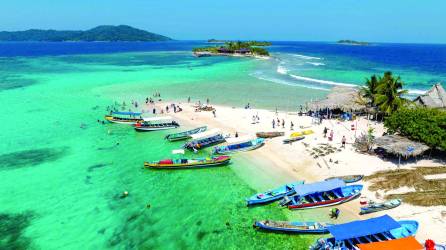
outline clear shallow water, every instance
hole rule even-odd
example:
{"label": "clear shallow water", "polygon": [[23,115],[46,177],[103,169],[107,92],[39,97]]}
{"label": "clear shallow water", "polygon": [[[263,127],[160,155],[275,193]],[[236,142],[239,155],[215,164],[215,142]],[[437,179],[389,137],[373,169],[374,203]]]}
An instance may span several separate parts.
{"label": "clear shallow water", "polygon": [[[136,133],[129,127],[109,124],[103,125],[96,122],[103,117],[106,106],[112,103],[144,98],[159,90],[165,98],[186,99],[190,95],[193,99],[209,97],[215,103],[240,106],[249,102],[256,107],[290,109],[308,100],[325,95],[330,84],[292,78],[288,74],[334,82],[354,83],[356,78],[373,70],[355,65],[380,65],[394,69],[403,68],[417,79],[444,79],[444,69],[433,71],[405,65],[393,65],[362,58],[350,59],[346,54],[336,55],[294,42],[292,47],[273,47],[275,60],[259,60],[215,57],[198,59],[191,56],[188,50],[199,42],[176,42],[165,44],[78,43],[68,44],[0,44],[0,99],[1,111],[0,158],[0,223],[7,233],[0,235],[0,248],[75,249],[109,248],[126,249],[144,248],[153,249],[232,249],[283,248],[306,249],[313,237],[280,235],[257,232],[250,227],[254,219],[318,219],[317,213],[325,215],[325,210],[301,213],[277,209],[276,204],[250,209],[245,207],[243,199],[258,190],[268,189],[289,179],[268,180],[268,176],[258,176],[249,158],[237,156],[229,167],[199,171],[149,171],[141,169],[143,161],[169,157],[171,150],[179,147],[181,143],[166,143],[162,139],[167,132]],[[125,199],[119,199],[119,194],[127,189],[131,195]],[[324,65],[308,64],[321,61]],[[287,69],[278,71],[279,64]],[[357,60],[350,65],[347,60]]]}

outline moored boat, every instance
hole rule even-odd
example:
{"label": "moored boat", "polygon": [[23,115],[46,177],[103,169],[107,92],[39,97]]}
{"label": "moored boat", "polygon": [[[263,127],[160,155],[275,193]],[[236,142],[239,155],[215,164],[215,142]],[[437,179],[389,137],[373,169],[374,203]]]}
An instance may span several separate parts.
{"label": "moored boat", "polygon": [[279,232],[290,233],[294,233],[323,234],[328,233],[328,227],[334,225],[329,223],[311,222],[299,222],[277,221],[266,220],[264,221],[256,221],[253,226],[256,228],[268,231]]}
{"label": "moored boat", "polygon": [[222,133],[219,129],[213,129],[211,130],[203,132],[192,135],[191,136],[191,140],[187,142],[183,145],[184,148],[192,150],[197,150],[217,144],[224,142],[225,140]]}
{"label": "moored boat", "polygon": [[117,112],[111,112],[110,115],[105,115],[105,120],[112,123],[124,124],[133,125],[139,122],[143,122],[142,113],[138,112],[130,112],[132,111],[125,112],[121,112],[115,111]]}
{"label": "moored boat", "polygon": [[272,138],[282,136],[284,136],[285,133],[283,132],[257,132],[256,135],[257,137],[262,138]]}
{"label": "moored boat", "polygon": [[146,168],[161,169],[187,169],[200,168],[213,167],[225,165],[229,163],[231,158],[228,156],[221,155],[223,156],[210,157],[208,158],[201,158],[189,159],[185,158],[177,159],[166,159],[153,162],[145,162],[144,165]]}
{"label": "moored boat", "polygon": [[303,209],[323,207],[335,205],[349,201],[359,196],[363,187],[362,185],[354,185],[346,186],[342,180],[338,179],[331,180],[308,184],[298,185],[294,187],[295,195],[290,197],[286,195],[280,203],[281,206],[286,206],[290,209]]}
{"label": "moored boat", "polygon": [[288,144],[293,142],[301,140],[305,138],[305,136],[291,136],[288,138],[283,140],[284,145],[285,144]]}
{"label": "moored boat", "polygon": [[191,138],[191,135],[203,132],[207,130],[207,126],[204,126],[182,132],[170,134],[164,138],[170,141],[175,141],[189,139]]}
{"label": "moored boat", "polygon": [[406,220],[396,221],[388,215],[369,219],[350,222],[348,223],[335,225],[328,227],[328,230],[333,237],[320,239],[309,248],[313,250],[357,250],[359,244],[365,244],[375,242],[380,242],[403,238],[415,235],[418,229],[418,221]]}
{"label": "moored boat", "polygon": [[153,117],[143,118],[143,121],[141,122],[136,123],[134,127],[136,131],[143,131],[141,132],[148,131],[153,131],[171,129],[179,127],[180,125],[170,117],[169,116],[165,116],[163,117]]}
{"label": "moored boat", "polygon": [[361,206],[360,215],[372,213],[376,212],[381,211],[392,209],[398,207],[402,203],[400,199],[394,199],[379,203],[370,203],[369,205],[362,207]]}
{"label": "moored boat", "polygon": [[264,139],[262,138],[254,138],[249,136],[245,136],[243,137],[229,138],[225,140],[227,144],[222,146],[218,146],[214,147],[214,153],[219,154],[226,154],[236,152],[253,150],[258,148],[264,145]]}
{"label": "moored boat", "polygon": [[298,185],[300,185],[304,183],[304,181],[297,181],[295,182],[286,184],[275,189],[271,190],[261,193],[256,194],[247,199],[247,205],[253,205],[271,202],[282,198],[286,196],[287,195],[291,195],[295,193],[294,187]]}
{"label": "moored boat", "polygon": [[364,175],[347,175],[345,176],[331,177],[324,180],[339,179],[343,180],[346,183],[352,183],[357,182],[363,179]]}

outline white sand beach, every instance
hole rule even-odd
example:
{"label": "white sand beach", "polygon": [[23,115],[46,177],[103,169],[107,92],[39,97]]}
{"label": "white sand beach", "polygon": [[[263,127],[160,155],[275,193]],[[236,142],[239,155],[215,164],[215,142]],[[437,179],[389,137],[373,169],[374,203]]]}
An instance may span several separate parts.
{"label": "white sand beach", "polygon": [[[336,120],[324,120],[320,125],[312,123],[312,118],[307,116],[299,116],[295,113],[285,112],[277,112],[259,109],[248,109],[213,105],[216,110],[216,117],[210,112],[205,111],[195,112],[194,103],[172,102],[155,103],[158,110],[172,103],[179,104],[184,111],[177,113],[168,113],[187,128],[206,124],[211,128],[219,128],[226,134],[253,135],[257,132],[264,131],[284,131],[286,136],[267,139],[265,146],[253,151],[238,154],[237,157],[244,157],[253,163],[251,169],[235,170],[243,177],[254,175],[269,183],[279,185],[287,181],[298,180],[304,180],[308,183],[323,180],[328,177],[357,174],[369,175],[377,171],[395,169],[399,167],[394,162],[383,160],[376,156],[356,152],[352,145],[356,136],[367,132],[369,127],[373,127],[375,136],[380,136],[385,130],[383,124],[360,118],[354,121],[340,122]],[[420,223],[417,239],[422,242],[427,239],[433,239],[440,242],[444,240],[446,229],[446,206],[422,207],[404,204],[394,209],[362,216],[359,215],[360,208],[359,199],[338,206],[342,212],[342,222],[358,219],[364,219],[387,214],[398,220],[413,219]],[[320,146],[321,143],[326,143],[340,150],[323,157],[313,158],[310,154],[311,148]],[[314,130],[314,134],[306,136],[304,140],[284,145],[282,141],[293,132],[303,130],[301,128]],[[432,160],[421,160],[412,163],[402,164],[400,168],[410,168],[416,166],[435,166],[446,165]],[[362,196],[377,201],[385,195],[381,192],[378,197],[376,192],[372,192],[367,189],[369,183],[362,182],[365,186]],[[334,133],[333,141],[329,141],[323,135],[324,126]],[[285,119],[285,127],[279,126],[272,128],[272,120]],[[344,135],[348,141],[345,149],[341,149],[341,139]],[[253,124],[253,118],[256,114],[260,117],[259,123]],[[251,183],[249,178],[245,178],[247,183],[257,190],[255,182]],[[294,130],[290,131],[290,122],[294,122]],[[402,193],[408,190],[395,190]],[[153,108],[151,104],[146,108]],[[355,130],[350,129],[354,126]]]}

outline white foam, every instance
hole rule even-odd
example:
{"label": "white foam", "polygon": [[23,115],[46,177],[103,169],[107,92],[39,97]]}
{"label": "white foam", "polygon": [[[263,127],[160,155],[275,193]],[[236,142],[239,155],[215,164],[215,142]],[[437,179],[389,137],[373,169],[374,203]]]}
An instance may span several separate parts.
{"label": "white foam", "polygon": [[279,64],[277,68],[277,73],[285,75],[288,73],[287,67],[286,69],[283,65]]}
{"label": "white foam", "polygon": [[343,83],[326,80],[323,80],[306,77],[290,74],[288,75],[292,77],[292,78],[303,81],[319,83],[320,84],[324,84],[340,86],[356,87],[357,85],[347,83]]}
{"label": "white foam", "polygon": [[419,95],[427,93],[426,92],[426,90],[412,89],[408,89],[408,93],[411,94]]}
{"label": "white foam", "polygon": [[316,66],[323,66],[326,64],[322,63],[312,62],[307,62],[305,63],[310,64]]}
{"label": "white foam", "polygon": [[313,60],[321,60],[321,58],[317,57],[306,56],[304,55],[296,54],[292,54],[293,56],[304,59]]}
{"label": "white foam", "polygon": [[261,80],[269,81],[270,82],[282,84],[292,86],[304,87],[305,88],[319,90],[325,91],[329,91],[329,89],[324,88],[320,87],[307,85],[295,83],[280,79],[271,77],[262,76],[258,74],[252,73],[254,74],[249,74],[252,76],[257,78]]}

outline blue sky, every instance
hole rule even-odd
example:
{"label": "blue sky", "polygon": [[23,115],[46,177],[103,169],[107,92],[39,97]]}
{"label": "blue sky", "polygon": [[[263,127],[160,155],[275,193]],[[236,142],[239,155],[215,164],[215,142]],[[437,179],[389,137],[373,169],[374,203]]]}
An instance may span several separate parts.
{"label": "blue sky", "polygon": [[23,30],[31,28],[56,29],[86,29],[103,24],[126,24],[179,39],[206,39],[210,38],[227,39],[291,40],[304,41],[333,41],[341,39],[349,39],[378,42],[446,43],[446,0],[308,0],[304,1],[298,0],[267,1],[261,0],[226,0],[218,1],[178,0],[173,1],[165,0],[13,0],[9,1],[3,0],[0,6],[0,30]]}

